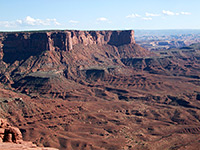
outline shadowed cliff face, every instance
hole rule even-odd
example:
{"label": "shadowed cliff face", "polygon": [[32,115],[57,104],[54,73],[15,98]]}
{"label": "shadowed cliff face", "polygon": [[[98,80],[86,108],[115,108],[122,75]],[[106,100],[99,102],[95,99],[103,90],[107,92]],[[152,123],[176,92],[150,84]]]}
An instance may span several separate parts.
{"label": "shadowed cliff face", "polygon": [[110,41],[109,40],[108,44],[116,46],[120,46],[126,44],[135,43],[134,36],[134,31],[125,31],[121,32],[119,31],[115,31],[111,34]]}
{"label": "shadowed cliff face", "polygon": [[13,33],[2,33],[1,36],[2,37],[1,42],[2,42],[3,60],[7,63],[12,63],[16,60],[22,60],[26,59],[31,56],[37,55],[37,54],[47,50],[50,51],[65,51],[72,50],[74,45],[79,44],[89,45],[96,44],[103,45],[107,44],[115,46],[120,46],[126,44],[133,44],[135,43],[134,36],[134,31],[128,30],[126,31],[62,31],[40,32],[35,32]]}
{"label": "shadowed cliff face", "polygon": [[7,63],[12,63],[16,60],[18,60],[27,59],[29,56],[34,55],[33,56],[45,50],[49,49],[48,46],[48,41],[47,34],[45,33],[35,33],[31,34],[27,33],[15,33],[11,34],[6,34],[2,43],[3,45],[3,54],[4,52],[3,60]]}

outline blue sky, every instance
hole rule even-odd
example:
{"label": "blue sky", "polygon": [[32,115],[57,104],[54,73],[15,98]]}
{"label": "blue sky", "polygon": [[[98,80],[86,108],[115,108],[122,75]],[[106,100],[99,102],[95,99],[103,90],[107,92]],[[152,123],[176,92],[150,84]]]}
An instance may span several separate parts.
{"label": "blue sky", "polygon": [[200,12],[200,0],[0,0],[1,11],[0,18],[0,31],[27,30],[63,29],[92,30],[112,30],[135,29],[200,29],[200,18],[199,20]]}

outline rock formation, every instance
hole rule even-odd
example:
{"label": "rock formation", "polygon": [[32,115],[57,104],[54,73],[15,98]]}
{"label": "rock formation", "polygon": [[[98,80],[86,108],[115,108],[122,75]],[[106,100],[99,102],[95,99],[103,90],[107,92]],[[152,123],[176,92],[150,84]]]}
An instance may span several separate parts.
{"label": "rock formation", "polygon": [[5,51],[8,51],[13,52],[17,50],[21,50],[21,52],[26,51],[50,50],[71,50],[73,47],[73,45],[80,44],[88,45],[93,44],[101,44],[99,45],[108,44],[118,46],[126,44],[131,44],[135,43],[134,35],[134,31],[133,30],[121,31],[77,31],[75,30],[69,31],[65,30],[67,31],[55,31],[39,32],[37,33],[33,32],[11,33],[1,33],[1,37],[3,37],[3,43]]}
{"label": "rock formation", "polygon": [[[134,32],[133,30],[121,31],[78,31],[74,30],[70,31],[65,30],[67,31],[61,31],[27,32],[5,33],[0,33],[0,56],[3,57],[3,60],[8,63],[13,63],[15,59],[16,60],[21,60],[27,58],[32,55],[37,55],[37,54],[47,50],[50,51],[67,51],[72,50],[74,45],[79,44],[89,45],[96,44],[103,45],[107,44],[111,45],[118,46],[126,44],[134,44],[135,42],[134,36]],[[16,52],[21,54],[20,55],[15,55]]]}
{"label": "rock formation", "polygon": [[[11,149],[16,150],[31,148],[33,150],[41,150],[43,149],[36,146],[36,145],[31,142],[23,141],[22,134],[18,127],[13,127],[8,123],[6,119],[4,119],[0,118],[0,150],[7,150]],[[47,150],[56,150],[58,149],[50,148],[44,148]]]}
{"label": "rock formation", "polygon": [[6,128],[4,132],[4,136],[3,140],[4,142],[8,142],[21,143],[22,141],[22,135],[19,129],[15,127],[8,127],[10,128]]}
{"label": "rock formation", "polygon": [[10,126],[10,125],[7,121],[6,119],[1,119],[0,117],[0,142],[11,142],[19,144],[22,143],[23,139],[22,141],[22,134],[19,129],[20,128]]}

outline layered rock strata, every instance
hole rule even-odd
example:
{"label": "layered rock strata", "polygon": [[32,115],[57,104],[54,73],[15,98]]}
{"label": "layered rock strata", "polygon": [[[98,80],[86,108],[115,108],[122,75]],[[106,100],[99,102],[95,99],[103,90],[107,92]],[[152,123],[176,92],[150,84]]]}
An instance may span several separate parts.
{"label": "layered rock strata", "polygon": [[21,52],[25,51],[52,50],[71,50],[73,47],[73,45],[80,44],[89,45],[94,44],[98,44],[102,45],[107,44],[116,46],[120,46],[126,44],[130,44],[135,43],[134,35],[134,31],[132,30],[120,31],[77,31],[74,30],[70,31],[60,31],[32,32],[0,33],[0,37],[1,45],[2,43],[1,50],[2,48],[6,51],[8,51],[12,52],[18,50],[22,51]]}
{"label": "layered rock strata", "polygon": [[[132,30],[120,31],[85,31],[67,30],[65,31],[49,31],[27,32],[18,32],[4,33],[0,33],[0,54],[2,59],[7,63],[12,63],[14,59],[15,60],[20,60],[26,58],[27,58],[31,55],[36,55],[41,52],[46,50],[51,51],[67,51],[72,50],[74,45],[79,44],[90,45],[94,44],[103,45],[107,44],[115,46],[120,46],[126,44],[134,44],[135,42],[134,35],[134,31]],[[14,54],[19,53],[21,54],[20,58],[17,54],[17,58]]]}

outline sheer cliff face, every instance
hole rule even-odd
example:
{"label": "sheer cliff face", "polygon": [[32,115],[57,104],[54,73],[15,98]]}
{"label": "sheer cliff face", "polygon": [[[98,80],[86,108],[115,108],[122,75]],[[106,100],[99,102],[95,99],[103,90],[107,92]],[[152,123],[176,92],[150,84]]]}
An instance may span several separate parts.
{"label": "sheer cliff face", "polygon": [[134,36],[134,31],[132,30],[128,30],[126,31],[68,31],[40,32],[36,33],[32,32],[16,33],[3,33],[2,32],[0,41],[1,40],[3,44],[3,49],[6,51],[12,52],[20,50],[21,52],[26,51],[56,50],[71,50],[75,44],[83,44],[87,45],[94,44],[101,44],[99,45],[107,44],[117,46],[122,46],[120,45],[135,43]]}
{"label": "sheer cliff face", "polygon": [[130,30],[126,31],[72,31],[54,32],[48,33],[47,32],[50,43],[50,50],[56,49],[65,50],[69,50],[73,49],[73,45],[80,44],[89,45],[94,44],[98,44],[102,45],[107,44],[116,46],[120,46],[121,45],[135,43],[134,36],[134,31]]}
{"label": "sheer cliff face", "polygon": [[[63,31],[31,32],[9,33],[1,33],[0,36],[0,42],[1,58],[2,58],[4,54],[4,61],[8,63],[7,58],[10,61],[18,59],[19,60],[23,58],[23,59],[30,56],[31,55],[36,55],[36,54],[46,50],[53,51],[67,51],[72,50],[74,45],[79,44],[89,45],[96,44],[103,45],[107,44],[115,46],[120,46],[126,44],[131,44],[135,43],[134,36],[134,32],[133,30],[121,31],[78,31],[72,30],[74,31]],[[15,57],[16,52],[21,54],[21,56],[16,58]],[[8,56],[9,58],[6,57]]]}

